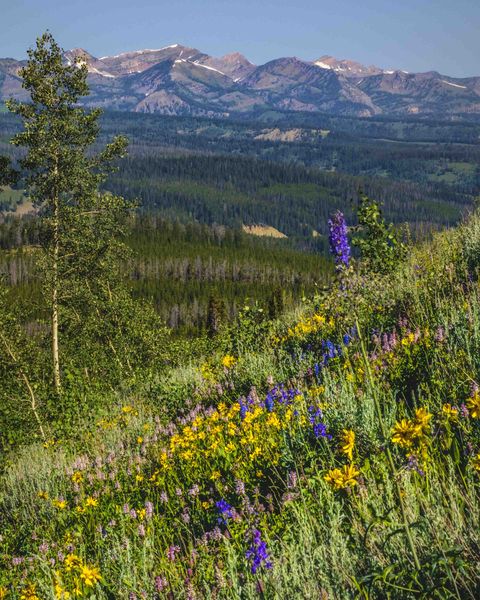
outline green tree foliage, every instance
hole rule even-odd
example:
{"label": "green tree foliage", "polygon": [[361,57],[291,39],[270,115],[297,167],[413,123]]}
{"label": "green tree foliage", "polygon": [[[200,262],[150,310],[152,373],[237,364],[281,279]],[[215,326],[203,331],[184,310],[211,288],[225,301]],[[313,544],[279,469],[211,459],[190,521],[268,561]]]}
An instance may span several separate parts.
{"label": "green tree foliage", "polygon": [[0,380],[2,384],[0,390],[0,422],[1,426],[0,443],[0,450],[4,450],[8,445],[20,442],[23,436],[34,433],[46,441],[46,434],[42,414],[43,405],[39,395],[39,371],[40,365],[35,356],[35,335],[33,331],[28,332],[20,324],[17,307],[11,300],[7,286],[0,279]]}
{"label": "green tree foliage", "polygon": [[378,203],[362,193],[357,210],[358,222],[355,231],[358,235],[354,238],[353,243],[360,251],[364,266],[375,272],[387,272],[392,271],[401,259],[405,256],[406,248],[399,238],[392,224],[386,224]]}
{"label": "green tree foliage", "polygon": [[99,154],[92,154],[88,151],[98,135],[100,110],[86,111],[78,105],[79,98],[88,95],[87,67],[79,61],[72,65],[64,64],[61,50],[49,32],[37,39],[37,48],[28,50],[29,60],[20,73],[24,88],[30,93],[30,102],[21,103],[11,99],[7,104],[10,111],[22,118],[23,130],[11,139],[14,145],[26,148],[26,155],[20,161],[21,172],[30,198],[41,211],[44,228],[42,243],[44,254],[42,267],[45,295],[49,302],[53,377],[56,392],[61,392],[60,350],[61,308],[68,304],[70,308],[82,301],[77,293],[82,287],[81,283],[86,277],[98,280],[98,275],[105,272],[109,265],[106,258],[111,248],[112,232],[120,214],[127,208],[122,198],[99,196],[98,188],[110,169],[111,162],[125,153],[127,139],[118,137]]}
{"label": "green tree foliage", "polygon": [[0,186],[6,186],[16,182],[16,175],[15,171],[11,168],[11,161],[8,157],[0,156]]}
{"label": "green tree foliage", "polygon": [[[3,384],[0,399],[0,444],[17,443],[22,435],[34,433],[41,436],[67,435],[122,382],[129,385],[135,382],[140,371],[144,380],[153,364],[158,371],[166,354],[164,340],[167,331],[151,306],[133,298],[125,266],[131,259],[131,252],[125,240],[130,224],[132,203],[110,193],[100,192],[98,188],[114,168],[114,161],[125,154],[127,139],[118,137],[97,154],[92,147],[98,136],[100,110],[87,111],[79,106],[78,100],[88,93],[87,70],[84,64],[64,65],[62,52],[50,34],[38,38],[36,48],[30,51],[27,65],[21,72],[24,87],[30,92],[30,103],[8,102],[9,109],[22,118],[23,128],[11,141],[26,150],[19,160],[16,173],[36,207],[36,216],[20,220],[12,217],[5,225],[14,224],[8,244],[13,246],[8,279],[30,290],[23,298],[17,287],[0,291],[0,375]],[[14,174],[8,160],[2,159],[3,183],[14,180]]]}

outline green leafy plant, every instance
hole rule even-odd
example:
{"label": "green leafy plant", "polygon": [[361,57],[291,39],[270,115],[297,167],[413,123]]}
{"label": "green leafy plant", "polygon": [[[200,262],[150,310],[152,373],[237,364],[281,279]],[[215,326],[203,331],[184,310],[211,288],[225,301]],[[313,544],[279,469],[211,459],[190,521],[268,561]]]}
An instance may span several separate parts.
{"label": "green leafy plant", "polygon": [[384,273],[392,271],[396,266],[406,255],[406,247],[399,238],[392,224],[386,224],[379,203],[363,194],[360,197],[357,209],[358,225],[354,228],[355,236],[352,243],[359,248],[364,267],[374,272],[380,272]]}

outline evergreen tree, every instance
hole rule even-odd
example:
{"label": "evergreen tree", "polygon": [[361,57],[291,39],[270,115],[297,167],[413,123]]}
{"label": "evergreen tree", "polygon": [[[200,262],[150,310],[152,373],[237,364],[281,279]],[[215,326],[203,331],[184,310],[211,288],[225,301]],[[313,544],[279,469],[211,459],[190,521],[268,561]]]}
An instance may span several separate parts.
{"label": "evergreen tree", "polygon": [[[81,281],[91,277],[105,266],[102,261],[110,252],[118,215],[127,209],[123,199],[99,194],[98,189],[111,170],[112,161],[125,154],[127,142],[124,137],[117,137],[98,154],[91,153],[91,147],[98,137],[100,109],[88,111],[78,105],[80,98],[88,95],[87,68],[84,62],[77,60],[75,64],[64,64],[62,51],[48,31],[37,40],[36,48],[29,50],[27,64],[19,73],[23,80],[23,87],[30,93],[30,101],[23,103],[11,99],[7,104],[10,111],[22,118],[24,130],[13,137],[12,143],[26,148],[26,155],[20,162],[20,174],[24,177],[28,195],[40,211],[44,224],[42,269],[50,316],[51,347],[54,387],[58,393],[61,389],[61,370],[59,344],[60,310],[62,304],[68,304],[81,287]],[[8,164],[3,161],[3,172],[8,174]]]}
{"label": "evergreen tree", "polygon": [[211,295],[208,302],[207,315],[207,332],[209,337],[213,337],[219,332],[223,322],[225,321],[225,304],[222,299],[215,295]]}
{"label": "evergreen tree", "polygon": [[273,290],[268,299],[268,313],[269,317],[273,320],[277,318],[282,314],[285,309],[285,295],[283,289],[277,286]]}

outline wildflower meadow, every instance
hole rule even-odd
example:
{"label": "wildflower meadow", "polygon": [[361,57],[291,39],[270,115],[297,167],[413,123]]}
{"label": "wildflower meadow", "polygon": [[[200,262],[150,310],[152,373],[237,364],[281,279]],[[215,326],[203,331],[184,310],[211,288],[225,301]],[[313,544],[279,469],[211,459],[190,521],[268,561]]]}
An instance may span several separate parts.
{"label": "wildflower meadow", "polygon": [[33,600],[88,598],[104,599],[207,598],[478,598],[480,593],[480,288],[480,216],[474,215],[460,227],[446,231],[392,259],[391,245],[385,245],[390,258],[387,269],[351,256],[350,230],[339,211],[329,221],[331,248],[338,276],[331,288],[303,301],[299,310],[266,322],[258,306],[246,306],[237,322],[223,333],[214,352],[200,357],[185,355],[182,363],[155,377],[119,388],[74,436],[24,444],[5,463],[0,484],[0,597]]}

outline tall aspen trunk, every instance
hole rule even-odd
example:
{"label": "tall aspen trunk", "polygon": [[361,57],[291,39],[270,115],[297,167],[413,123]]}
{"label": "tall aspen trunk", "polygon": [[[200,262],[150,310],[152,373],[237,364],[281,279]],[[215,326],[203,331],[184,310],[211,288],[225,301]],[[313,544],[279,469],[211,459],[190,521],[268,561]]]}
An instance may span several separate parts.
{"label": "tall aspen trunk", "polygon": [[[52,294],[51,317],[52,354],[54,382],[55,392],[61,393],[61,380],[60,371],[59,348],[58,321],[58,271],[59,249],[59,200],[58,193],[55,192],[53,200],[54,207],[53,224],[53,240],[54,244],[53,251],[52,278]],[[57,166],[55,170],[57,173]]]}

